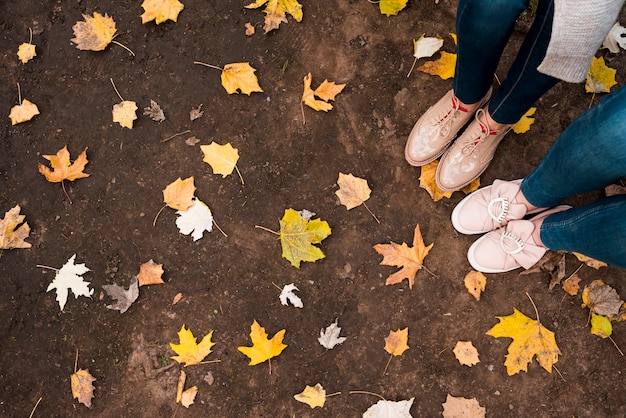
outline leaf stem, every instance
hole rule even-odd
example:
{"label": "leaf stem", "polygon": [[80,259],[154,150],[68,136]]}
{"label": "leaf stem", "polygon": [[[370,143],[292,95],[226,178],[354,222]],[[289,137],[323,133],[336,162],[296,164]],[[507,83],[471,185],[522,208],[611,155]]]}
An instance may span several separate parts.
{"label": "leaf stem", "polygon": [[303,122],[303,126],[304,125],[306,124],[306,120],[305,117],[303,101],[301,99],[300,104],[301,110]]}
{"label": "leaf stem", "polygon": [[407,78],[410,77],[411,74],[415,66],[417,61],[417,57],[415,57],[412,65],[407,75]]}
{"label": "leaf stem", "polygon": [[158,218],[160,214],[168,205],[166,204],[159,210],[155,216],[154,220],[153,221],[153,227],[156,226],[157,218]]}
{"label": "leaf stem", "polygon": [[224,68],[223,68],[213,65],[198,61],[194,61],[194,64],[202,65],[208,67],[222,71],[224,71]]}
{"label": "leaf stem", "polygon": [[32,418],[37,407],[43,398],[41,397],[39,397],[29,416],[29,418]]}
{"label": "leaf stem", "polygon": [[616,343],[612,338],[610,335],[606,336],[609,338],[615,347],[622,356],[624,356],[624,354],[617,344]]}
{"label": "leaf stem", "polygon": [[241,173],[238,167],[237,166],[236,164],[235,167],[235,168],[240,178],[242,185],[246,184],[245,183]]}
{"label": "leaf stem", "polygon": [[42,265],[38,264],[37,266],[36,264],[36,267],[48,269],[53,270],[57,272],[60,270],[61,269],[59,269],[52,267],[44,265]]}
{"label": "leaf stem", "polygon": [[206,364],[217,363],[221,363],[221,359],[217,359],[215,360],[205,361],[197,363],[198,364]]}
{"label": "leaf stem", "polygon": [[383,371],[382,375],[383,377],[386,373],[391,360],[393,356],[394,355],[390,355],[390,356]]}
{"label": "leaf stem", "polygon": [[214,219],[213,222],[216,227],[224,236],[224,237],[228,237],[228,236],[219,226],[215,221]]}
{"label": "leaf stem", "polygon": [[366,394],[376,396],[382,399],[382,400],[386,400],[383,396],[376,393],[371,392],[367,391],[355,390],[357,391],[350,391],[347,393],[352,394]]}
{"label": "leaf stem", "polygon": [[277,232],[265,227],[259,225],[255,225],[255,228],[261,229],[274,234],[280,236],[280,233]]}
{"label": "leaf stem", "polygon": [[334,393],[333,393],[325,395],[326,398],[339,395],[343,392],[336,392]]}
{"label": "leaf stem", "polygon": [[[32,28],[29,27],[29,44],[32,44],[32,38],[33,34],[32,32]],[[40,399],[41,401],[41,398]]]}
{"label": "leaf stem", "polygon": [[75,374],[77,370],[78,354],[78,347],[76,350],[75,363],[74,368],[74,372]]}
{"label": "leaf stem", "polygon": [[66,190],[64,183],[64,180],[61,181],[62,189],[63,191],[68,200],[70,205],[72,205],[73,204],[71,199],[69,195]]}
{"label": "leaf stem", "polygon": [[379,219],[376,216],[369,208],[364,201],[363,204],[366,209],[373,217],[377,222],[379,224],[381,223]]}
{"label": "leaf stem", "polygon": [[113,40],[111,42],[127,50],[132,56],[136,56],[136,54],[129,48],[123,44],[117,41]]}
{"label": "leaf stem", "polygon": [[20,85],[18,81],[17,83],[18,95],[18,102],[20,106],[22,104],[21,91]]}
{"label": "leaf stem", "polygon": [[161,140],[162,144],[164,142],[166,142],[176,137],[184,134],[192,132],[189,130],[185,130],[187,131],[180,132],[173,135],[167,138]]}
{"label": "leaf stem", "polygon": [[110,81],[114,89],[121,101],[124,101],[123,97],[120,94],[112,78],[110,78]]}
{"label": "leaf stem", "polygon": [[540,323],[538,310],[533,300],[527,291],[526,294],[533,306],[536,313],[537,322]]}

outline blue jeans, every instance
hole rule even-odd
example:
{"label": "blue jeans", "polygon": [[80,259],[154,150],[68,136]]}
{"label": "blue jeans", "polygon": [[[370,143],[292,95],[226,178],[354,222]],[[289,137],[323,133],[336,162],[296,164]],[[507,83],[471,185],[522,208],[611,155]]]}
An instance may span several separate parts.
{"label": "blue jeans", "polygon": [[[539,165],[522,182],[521,191],[530,203],[539,207],[550,207],[558,204],[568,197],[601,189],[626,177],[626,87],[611,94],[594,107],[582,114],[560,135]],[[575,251],[610,264],[626,268],[626,194],[603,198],[581,207],[568,210],[548,216],[540,227],[540,238],[546,247],[553,250]]]}
{"label": "blue jeans", "polygon": [[[456,96],[464,103],[472,104],[481,100],[492,85],[495,72],[504,49],[513,30],[517,18],[529,6],[529,0],[459,0],[456,18],[456,29],[458,37],[457,60],[453,88]],[[538,72],[537,68],[543,60],[550,40],[554,8],[553,0],[539,0],[535,19],[505,79],[492,98],[488,106],[489,113],[495,121],[504,124],[515,124],[538,99],[560,80]]]}

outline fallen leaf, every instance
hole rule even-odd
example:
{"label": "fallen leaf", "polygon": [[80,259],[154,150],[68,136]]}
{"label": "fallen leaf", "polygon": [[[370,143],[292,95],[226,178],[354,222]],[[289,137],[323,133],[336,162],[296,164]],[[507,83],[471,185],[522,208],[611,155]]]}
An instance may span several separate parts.
{"label": "fallen leaf", "polygon": [[362,204],[369,199],[371,191],[367,183],[367,180],[353,176],[352,174],[347,174],[339,173],[337,184],[339,185],[339,189],[335,192],[342,204],[346,206],[347,210],[349,210]]}
{"label": "fallen leaf", "polygon": [[423,64],[417,68],[418,70],[431,75],[436,75],[445,80],[454,77],[457,55],[458,54],[441,51],[439,59],[433,61],[429,61]]}
{"label": "fallen leaf", "polygon": [[164,203],[172,209],[184,211],[190,208],[193,204],[193,200],[196,188],[194,184],[194,177],[192,176],[183,180],[180,177],[176,180],[168,185],[163,191]]}
{"label": "fallen leaf", "polygon": [[565,269],[566,260],[565,259],[565,254],[563,254],[555,260],[559,260],[558,261],[554,269],[550,273],[550,277],[551,279],[549,285],[549,290],[552,290],[556,285],[560,284],[565,277],[566,272]]}
{"label": "fallen leaf", "polygon": [[144,108],[144,110],[143,115],[147,115],[148,116],[155,121],[160,122],[164,121],[166,119],[164,113],[162,109],[158,104],[158,103],[151,99],[150,101],[151,103],[150,107],[148,107]]}
{"label": "fallen leaf", "polygon": [[591,258],[579,253],[574,252],[571,254],[574,254],[579,261],[583,262],[588,266],[596,269],[596,270],[600,268],[601,267],[607,267],[607,264],[598,260]]}
{"label": "fallen leaf", "polygon": [[233,147],[230,143],[223,145],[218,144],[212,141],[209,145],[201,145],[200,148],[204,155],[203,161],[210,165],[213,170],[214,174],[221,174],[223,178],[231,174],[235,168],[239,158],[238,149]]}
{"label": "fallen leaf", "polygon": [[251,327],[250,337],[252,342],[252,347],[243,346],[239,346],[238,350],[251,359],[249,363],[250,366],[258,364],[278,355],[288,346],[282,342],[285,333],[285,329],[278,331],[270,340],[264,328],[259,325],[255,319]]}
{"label": "fallen leaf", "polygon": [[294,283],[290,283],[292,284],[285,285],[280,294],[279,297],[282,305],[287,306],[291,303],[295,307],[299,308],[303,308],[303,304],[301,298],[294,293],[295,290],[299,290]]}
{"label": "fallen leaf", "polygon": [[186,373],[184,370],[180,370],[180,373],[179,378],[177,383],[176,402],[177,404],[181,401],[185,383],[186,381]]}
{"label": "fallen leaf", "polygon": [[201,141],[193,135],[185,140],[185,143],[190,146],[194,146]]}
{"label": "fallen leaf", "polygon": [[422,268],[424,259],[428,254],[433,245],[432,243],[426,247],[423,241],[420,229],[418,224],[415,229],[414,234],[413,247],[409,247],[405,242],[400,245],[395,243],[385,244],[378,244],[374,246],[375,250],[384,257],[380,264],[383,265],[402,267],[402,269],[390,275],[386,280],[386,285],[401,283],[405,277],[409,283],[409,287],[413,288],[416,272]]}
{"label": "fallen leaf", "polygon": [[139,295],[138,281],[136,277],[132,277],[129,289],[124,289],[123,287],[116,284],[108,285],[103,285],[102,287],[112,299],[116,300],[115,304],[107,305],[106,309],[119,310],[121,314],[126,312]]}
{"label": "fallen leaf", "polygon": [[478,352],[476,348],[473,345],[471,341],[458,341],[453,350],[454,355],[461,364],[470,367],[480,362]]}
{"label": "fallen leaf", "polygon": [[248,22],[243,26],[246,28],[245,32],[246,36],[250,36],[254,35],[255,31],[255,29],[253,25]]}
{"label": "fallen leaf", "polygon": [[369,407],[362,415],[363,418],[411,418],[410,409],[415,398],[413,397],[408,400],[396,401],[380,400],[375,404]]}
{"label": "fallen leaf", "polygon": [[593,93],[610,92],[611,87],[617,84],[615,78],[616,70],[607,66],[606,65],[603,57],[593,57],[589,71],[586,78],[585,87],[586,92]]}
{"label": "fallen leaf", "polygon": [[14,125],[31,120],[34,116],[40,114],[38,107],[33,103],[26,99],[24,99],[20,105],[13,106],[10,111],[9,118],[11,119],[12,125]]}
{"label": "fallen leaf", "polygon": [[77,49],[82,50],[100,51],[106,48],[110,44],[114,37],[116,32],[116,25],[112,17],[105,14],[104,16],[97,12],[94,12],[93,17],[83,14],[84,21],[77,22],[72,28],[75,36],[71,41],[76,44]]}
{"label": "fallen leaf", "polygon": [[478,302],[480,299],[481,292],[485,290],[487,280],[485,275],[481,272],[476,271],[472,270],[465,276],[464,281],[465,286],[470,294],[475,297]]}
{"label": "fallen leaf", "polygon": [[176,220],[176,224],[182,234],[187,235],[192,235],[194,241],[201,239],[205,230],[209,232],[212,231],[213,223],[213,216],[208,206],[197,198],[194,199],[191,207],[184,211],[180,210],[176,212],[179,216]]}
{"label": "fallen leaf", "polygon": [[70,376],[72,393],[74,398],[89,408],[91,407],[95,389],[93,383],[96,379],[89,373],[88,369],[80,369]]}
{"label": "fallen leaf", "polygon": [[480,405],[476,398],[469,399],[461,397],[454,397],[448,394],[445,403],[442,404],[443,408],[443,418],[484,418],[486,415],[486,408],[480,406]]}
{"label": "fallen leaf", "polygon": [[302,5],[296,0],[256,0],[255,2],[244,6],[247,8],[258,8],[266,4],[266,8],[262,11],[266,14],[264,28],[265,33],[278,28],[281,22],[287,22],[286,15],[288,13],[293,16],[296,21],[300,22],[303,18]]}
{"label": "fallen leaf", "polygon": [[425,34],[422,34],[419,39],[413,40],[414,46],[414,51],[413,56],[417,59],[427,57],[431,57],[435,52],[439,51],[443,44],[443,39],[438,35],[435,37],[425,37]]}
{"label": "fallen leaf", "polygon": [[582,294],[583,308],[588,307],[592,312],[598,315],[611,316],[617,316],[624,302],[620,298],[616,290],[610,286],[605,284],[602,280],[595,280],[584,288]]}
{"label": "fallen leaf", "polygon": [[616,22],[609,32],[602,44],[602,48],[606,48],[612,53],[619,53],[621,48],[626,50],[626,29],[617,22]]}
{"label": "fallen leaf", "polygon": [[182,393],[181,400],[181,405],[182,405],[186,408],[188,408],[193,404],[198,391],[198,390],[197,386],[191,386],[193,387],[187,389]]}
{"label": "fallen leaf", "polygon": [[[318,111],[321,110],[326,112],[332,109],[334,107],[327,101],[334,100],[336,95],[340,93],[344,88],[346,84],[337,84],[324,80],[317,89],[313,90],[311,88],[312,76],[311,73],[304,77],[304,88],[302,97],[302,101],[308,106]],[[319,97],[322,100],[317,100],[315,96]]]}
{"label": "fallen leaf", "polygon": [[325,402],[326,396],[326,392],[319,382],[313,387],[306,385],[305,388],[301,393],[294,395],[294,397],[297,401],[308,404],[312,409],[316,407],[323,407]]}
{"label": "fallen leaf", "polygon": [[91,297],[95,289],[89,289],[90,283],[83,280],[82,275],[91,270],[83,264],[74,264],[76,254],[74,254],[56,273],[55,277],[48,287],[46,293],[56,288],[56,299],[60,306],[61,311],[63,311],[68,295],[68,290],[72,291],[76,299],[79,296]]}
{"label": "fallen leaf", "polygon": [[140,267],[140,271],[137,275],[137,279],[140,286],[156,284],[165,284],[161,276],[164,272],[163,267],[162,269],[163,264],[159,264],[155,263],[151,258],[148,262],[143,263]]}
{"label": "fallen leaf", "polygon": [[186,328],[184,323],[178,333],[179,340],[179,344],[170,343],[171,349],[178,355],[170,357],[179,363],[185,363],[184,366],[194,365],[199,363],[212,352],[211,348],[216,344],[211,341],[213,331],[210,332],[203,337],[200,343],[197,343],[197,339],[193,334],[191,330]]}
{"label": "fallen leaf", "polygon": [[137,119],[136,113],[137,107],[135,101],[123,101],[118,103],[113,106],[112,115],[112,121],[119,123],[123,127],[131,129],[133,128],[133,121]]}
{"label": "fallen leaf", "polygon": [[[446,198],[450,198],[454,192],[444,192],[437,186],[435,178],[437,168],[439,161],[435,160],[421,167],[419,181],[420,179],[420,187],[427,191],[433,200],[434,201],[438,201],[445,197]],[[477,178],[464,188],[461,191],[468,194],[478,189],[480,185],[480,180]]]}
{"label": "fallen leaf", "polygon": [[407,343],[408,341],[408,327],[403,329],[399,329],[395,331],[390,331],[389,335],[385,339],[385,345],[384,349],[389,353],[394,356],[399,356],[403,354],[409,347]]}
{"label": "fallen leaf", "polygon": [[203,116],[204,112],[201,109],[203,105],[204,104],[200,104],[198,107],[194,108],[190,111],[190,121],[193,121]]}
{"label": "fallen leaf", "polygon": [[141,6],[145,12],[141,15],[142,25],[150,21],[155,20],[156,25],[169,20],[176,22],[179,14],[184,8],[183,4],[177,0],[144,0]]}
{"label": "fallen leaf", "polygon": [[527,132],[530,130],[530,126],[535,122],[535,118],[532,117],[535,113],[537,109],[536,107],[531,107],[521,118],[517,123],[513,124],[511,128],[515,133],[519,134]]}
{"label": "fallen leaf", "polygon": [[609,196],[626,194],[626,187],[616,184],[612,184],[607,186],[604,188],[605,195],[608,197]]}
{"label": "fallen leaf", "polygon": [[283,218],[280,221],[280,231],[279,236],[281,241],[282,253],[282,257],[288,260],[294,267],[299,268],[301,261],[310,262],[314,262],[325,257],[321,249],[313,244],[318,244],[331,234],[331,229],[327,222],[318,218],[313,220],[305,219],[296,211],[290,208],[285,210]]}
{"label": "fallen leaf", "polygon": [[564,291],[573,296],[577,295],[580,288],[579,282],[581,281],[580,277],[576,274],[574,274],[567,279],[562,283],[562,287]]}
{"label": "fallen leaf", "polygon": [[381,14],[384,14],[388,16],[397,15],[399,11],[405,8],[408,0],[379,0],[379,6]]}
{"label": "fallen leaf", "polygon": [[340,337],[341,329],[338,325],[338,319],[337,319],[325,329],[321,329],[320,336],[318,340],[321,345],[327,349],[333,349],[337,345],[343,343],[346,339],[346,337]]}
{"label": "fallen leaf", "polygon": [[36,46],[30,43],[23,43],[19,45],[17,55],[21,62],[25,64],[26,63],[36,56]]}
{"label": "fallen leaf", "polygon": [[225,65],[221,75],[222,86],[224,87],[228,94],[234,94],[240,89],[241,93],[249,95],[253,92],[263,92],[263,90],[258,83],[258,79],[254,73],[257,70],[251,66],[246,62],[242,62],[238,63],[232,63]]}
{"label": "fallen leaf", "polygon": [[25,216],[20,214],[21,207],[18,204],[6,212],[4,218],[0,220],[0,250],[9,249],[18,249],[31,248],[31,244],[24,240],[29,237],[30,228],[27,222],[24,222]]}
{"label": "fallen leaf", "polygon": [[176,304],[183,298],[183,294],[181,293],[177,293],[173,299],[170,306],[174,306]]}
{"label": "fallen leaf", "polygon": [[64,180],[72,181],[87,177],[91,174],[84,173],[83,171],[88,161],[86,154],[87,148],[83,151],[73,163],[70,163],[70,154],[66,145],[54,155],[43,155],[43,158],[49,160],[52,170],[40,163],[38,163],[38,171],[45,176],[48,181],[53,183],[60,182]]}
{"label": "fallen leaf", "polygon": [[536,356],[538,363],[546,370],[551,373],[552,369],[552,365],[558,361],[558,355],[561,353],[556,343],[554,333],[546,328],[538,321],[530,318],[514,308],[514,313],[510,315],[502,317],[496,317],[501,321],[485,333],[496,338],[504,337],[512,338],[513,342],[509,346],[506,358],[504,365],[506,366],[508,375],[513,375],[521,371],[527,371],[527,365],[532,362],[533,358]]}
{"label": "fallen leaf", "polygon": [[591,326],[590,333],[594,335],[598,336],[604,339],[609,337],[612,333],[612,325],[610,319],[606,316],[596,314],[592,312],[591,317]]}

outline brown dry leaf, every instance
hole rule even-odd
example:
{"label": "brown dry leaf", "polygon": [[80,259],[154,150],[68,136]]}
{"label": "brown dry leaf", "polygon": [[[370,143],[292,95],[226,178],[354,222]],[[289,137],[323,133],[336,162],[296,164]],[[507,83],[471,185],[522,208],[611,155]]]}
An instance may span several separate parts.
{"label": "brown dry leaf", "polygon": [[185,140],[185,143],[190,146],[194,146],[201,141],[197,138],[198,137],[192,136]]}
{"label": "brown dry leaf", "polygon": [[593,268],[597,270],[601,267],[607,267],[607,264],[601,261],[591,258],[579,253],[573,252],[572,252],[576,257],[579,261],[583,262],[588,266]]}
{"label": "brown dry leaf", "polygon": [[272,30],[279,28],[280,23],[287,22],[286,15],[288,13],[294,17],[299,22],[303,19],[302,5],[296,0],[256,0],[255,2],[245,6],[247,8],[257,8],[266,5],[265,9],[262,11],[266,14],[264,28],[265,34]]}
{"label": "brown dry leaf", "polygon": [[409,347],[407,343],[408,341],[408,327],[403,329],[399,329],[395,331],[390,331],[389,335],[385,339],[385,345],[384,349],[389,353],[394,356],[399,356],[403,354]]}
{"label": "brown dry leaf", "polygon": [[[311,88],[312,76],[311,73],[304,77],[304,88],[302,97],[302,101],[308,106],[318,111],[321,110],[326,112],[332,109],[334,107],[327,101],[331,100],[335,100],[335,96],[341,92],[345,88],[346,84],[337,84],[324,80],[317,89],[313,90]],[[322,100],[317,100],[315,96],[319,97]]]}
{"label": "brown dry leaf", "polygon": [[604,190],[606,197],[616,195],[626,194],[626,187],[621,185],[616,184],[613,184],[606,186]]}
{"label": "brown dry leaf", "polygon": [[558,262],[557,262],[556,266],[550,274],[551,279],[549,285],[549,290],[551,290],[565,278],[565,254],[562,254],[558,259],[557,257]]}
{"label": "brown dry leaf", "polygon": [[118,310],[122,313],[125,313],[136,300],[139,295],[139,287],[137,278],[133,277],[128,289],[123,289],[125,288],[116,284],[108,285],[104,285],[101,287],[105,290],[109,297],[115,300],[113,304],[105,306],[107,309]]}
{"label": "brown dry leaf", "polygon": [[40,163],[38,163],[39,172],[45,176],[48,181],[53,183],[60,182],[64,180],[73,181],[82,178],[88,177],[90,174],[84,173],[83,171],[88,161],[86,154],[87,147],[72,164],[70,161],[70,154],[66,146],[53,155],[42,155],[45,159],[49,160],[53,170],[52,170]]}
{"label": "brown dry leaf", "polygon": [[588,307],[595,314],[609,317],[618,315],[624,303],[620,298],[616,290],[610,286],[605,284],[602,280],[594,280],[592,283],[584,288],[582,294],[583,307]]}
{"label": "brown dry leaf", "polygon": [[443,412],[442,414],[443,418],[485,418],[486,414],[486,408],[481,406],[480,405],[476,398],[469,399],[461,397],[454,397],[449,394],[448,393],[446,401],[443,405]]}
{"label": "brown dry leaf", "polygon": [[[445,197],[446,198],[450,198],[453,192],[443,192],[436,184],[435,177],[436,171],[439,161],[436,160],[421,167],[420,178],[419,176],[420,183],[420,187],[426,190],[434,201],[438,201]],[[466,194],[468,194],[478,189],[480,185],[480,179],[475,179],[467,186],[460,190]]]}
{"label": "brown dry leaf", "polygon": [[184,8],[183,4],[177,0],[144,0],[141,6],[145,12],[141,15],[142,25],[150,21],[155,20],[156,24],[162,23],[168,20],[177,21],[178,15]]}
{"label": "brown dry leaf", "polygon": [[250,66],[248,62],[242,62],[238,63],[232,63],[225,65],[221,75],[222,86],[224,87],[228,94],[234,94],[240,89],[241,93],[249,95],[253,92],[263,92],[263,90],[258,83],[258,79],[254,73],[256,69]]}
{"label": "brown dry leaf", "polygon": [[487,280],[485,275],[480,272],[472,270],[465,276],[464,281],[465,286],[470,294],[476,298],[477,302],[480,298],[481,292],[485,290]]}
{"label": "brown dry leaf", "polygon": [[125,100],[119,103],[118,103],[113,106],[112,115],[112,121],[119,123],[123,127],[131,129],[133,128],[133,121],[137,119],[136,113],[137,107],[135,101],[127,101]]}
{"label": "brown dry leaf", "polygon": [[424,259],[427,255],[434,244],[432,242],[429,246],[425,246],[418,223],[415,229],[414,234],[413,246],[411,249],[405,242],[401,245],[395,243],[385,244],[378,244],[374,246],[375,250],[384,257],[380,264],[383,265],[402,267],[402,269],[390,275],[386,280],[386,285],[400,283],[405,277],[408,281],[411,289],[414,283],[416,272],[422,268]]}
{"label": "brown dry leaf", "polygon": [[574,274],[571,276],[562,283],[562,287],[565,292],[573,296],[577,295],[577,294],[580,289],[579,281],[580,282],[581,281],[580,277],[576,274]]}
{"label": "brown dry leaf", "polygon": [[106,14],[104,16],[99,13],[95,12],[92,17],[83,14],[84,21],[79,21],[73,26],[74,38],[70,41],[76,44],[77,49],[82,50],[100,51],[106,48],[113,39],[116,32],[116,25],[113,19]]}
{"label": "brown dry leaf", "polygon": [[196,188],[194,184],[194,177],[192,176],[183,180],[180,177],[176,180],[168,185],[163,191],[164,203],[171,208],[176,210],[180,210],[184,211],[193,205],[193,199]]}
{"label": "brown dry leaf", "polygon": [[183,294],[181,293],[177,293],[173,299],[170,306],[173,306],[179,302],[183,298]]}
{"label": "brown dry leaf", "polygon": [[369,199],[371,191],[367,184],[367,180],[353,176],[352,174],[347,174],[339,173],[337,184],[339,185],[339,189],[335,192],[342,204],[346,206],[347,210],[349,210],[362,204]]}
{"label": "brown dry leaf", "polygon": [[31,119],[36,115],[40,114],[37,106],[33,103],[26,99],[24,99],[20,105],[13,106],[10,111],[9,118],[11,119],[12,125],[15,125],[27,121]]}
{"label": "brown dry leaf", "polygon": [[89,372],[88,369],[80,369],[70,376],[72,393],[74,398],[78,399],[78,401],[88,407],[91,407],[91,402],[94,395],[94,387],[92,383],[96,380]]}
{"label": "brown dry leaf", "polygon": [[148,262],[143,263],[140,267],[140,271],[137,277],[140,286],[155,284],[165,284],[161,277],[164,271],[162,267],[164,265],[155,263],[151,258]]}
{"label": "brown dry leaf", "polygon": [[151,101],[150,99],[151,105],[148,107],[144,108],[144,110],[143,114],[148,116],[155,121],[160,122],[164,121],[166,118],[162,109],[158,104],[157,102],[151,99]]}
{"label": "brown dry leaf", "polygon": [[198,107],[194,108],[190,111],[190,121],[193,121],[203,116],[204,112],[204,111],[201,110],[203,105],[204,104],[200,104]]}
{"label": "brown dry leaf", "polygon": [[254,35],[255,31],[255,29],[253,25],[248,22],[244,25],[246,29],[245,32],[245,33],[246,36],[250,36]]}
{"label": "brown dry leaf", "polygon": [[21,207],[18,205],[6,212],[4,218],[0,220],[0,250],[8,249],[27,248],[31,248],[31,244],[24,241],[29,236],[30,230],[28,223],[24,222],[25,216],[20,214]]}
{"label": "brown dry leaf", "polygon": [[470,367],[480,362],[478,352],[476,348],[473,345],[471,341],[458,341],[453,350],[454,355],[461,364]]}

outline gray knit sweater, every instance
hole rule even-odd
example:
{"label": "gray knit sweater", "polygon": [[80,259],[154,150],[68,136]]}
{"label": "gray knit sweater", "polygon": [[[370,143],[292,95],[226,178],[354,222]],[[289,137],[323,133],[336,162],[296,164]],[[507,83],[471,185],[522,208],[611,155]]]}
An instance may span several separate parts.
{"label": "gray knit sweater", "polygon": [[554,0],[555,6],[551,38],[548,47],[545,58],[538,68],[540,72],[568,82],[579,82],[585,79],[592,59],[615,22],[625,0]]}

